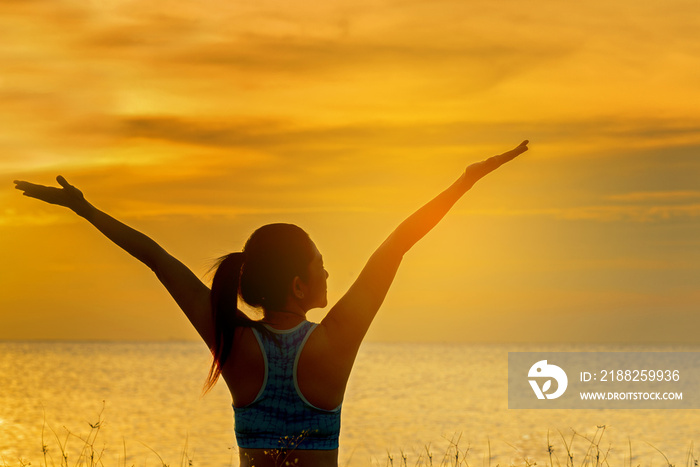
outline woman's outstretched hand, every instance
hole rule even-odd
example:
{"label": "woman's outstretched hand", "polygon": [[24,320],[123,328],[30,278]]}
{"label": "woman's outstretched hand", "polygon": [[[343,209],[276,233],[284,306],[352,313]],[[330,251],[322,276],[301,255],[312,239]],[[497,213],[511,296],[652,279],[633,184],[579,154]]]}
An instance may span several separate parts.
{"label": "woman's outstretched hand", "polygon": [[491,157],[483,161],[469,165],[466,170],[464,176],[470,184],[470,186],[483,177],[496,169],[502,165],[528,150],[527,144],[530,142],[526,139],[515,148],[502,154]]}
{"label": "woman's outstretched hand", "polygon": [[68,208],[82,216],[89,204],[85,199],[81,191],[67,182],[64,177],[58,176],[56,180],[61,186],[61,188],[47,186],[35,184],[28,182],[15,180],[15,188],[22,191],[24,196],[35,198],[48,203],[63,206]]}

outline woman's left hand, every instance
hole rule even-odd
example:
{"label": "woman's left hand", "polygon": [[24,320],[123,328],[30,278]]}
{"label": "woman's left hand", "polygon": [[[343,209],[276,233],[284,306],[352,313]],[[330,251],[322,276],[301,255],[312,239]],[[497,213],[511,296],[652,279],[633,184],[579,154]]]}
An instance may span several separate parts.
{"label": "woman's left hand", "polygon": [[88,204],[81,191],[67,182],[64,177],[58,175],[57,180],[62,188],[53,187],[30,183],[30,182],[14,180],[16,189],[23,191],[23,195],[37,199],[52,204],[63,206],[68,208],[79,214],[84,211]]}

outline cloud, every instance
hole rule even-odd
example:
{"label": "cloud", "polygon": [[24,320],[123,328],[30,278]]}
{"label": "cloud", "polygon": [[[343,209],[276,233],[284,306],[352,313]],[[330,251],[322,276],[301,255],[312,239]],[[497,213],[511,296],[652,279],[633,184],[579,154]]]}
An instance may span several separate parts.
{"label": "cloud", "polygon": [[497,25],[510,20],[496,11],[484,11],[475,17],[464,16],[475,12],[461,8],[444,11],[440,8],[397,9],[390,1],[365,9],[346,1],[325,9],[311,3],[279,4],[270,7],[242,5],[226,8],[219,2],[200,2],[198,8],[175,4],[167,10],[134,2],[80,5],[57,2],[56,10],[73,12],[70,29],[60,31],[54,18],[58,13],[48,14],[38,6],[24,9],[19,21],[35,23],[35,36],[51,38],[42,44],[20,34],[15,39],[31,45],[37,52],[50,49],[58,60],[71,62],[81,69],[88,67],[104,73],[100,80],[115,88],[128,84],[146,86],[153,84],[181,89],[194,78],[207,81],[201,87],[235,85],[263,86],[269,82],[311,86],[334,81],[366,86],[384,81],[425,83],[436,77],[450,81],[451,86],[468,90],[487,89],[543,63],[549,63],[571,52],[572,43],[560,36],[558,41],[545,40],[528,27],[511,28],[506,36],[491,33]]}
{"label": "cloud", "polygon": [[686,218],[695,218],[700,217],[700,204],[677,205],[633,206],[587,206],[575,208],[559,209],[554,211],[555,216],[565,219],[574,220],[591,220],[607,222],[621,221],[644,222],[661,222],[673,219]]}
{"label": "cloud", "polygon": [[40,213],[34,212],[27,213],[21,212],[17,212],[15,209],[7,208],[0,212],[0,227],[40,226],[54,225],[59,224],[64,224],[69,222],[68,218],[60,213],[48,213],[44,212]]}
{"label": "cloud", "polygon": [[580,140],[617,141],[619,145],[633,143],[649,147],[650,143],[674,143],[678,141],[700,143],[700,123],[669,119],[641,118],[634,120],[614,117],[563,121],[538,121],[518,120],[489,123],[474,121],[422,121],[413,123],[368,121],[338,125],[310,125],[301,121],[270,118],[266,119],[236,117],[211,120],[152,115],[122,118],[118,124],[124,137],[148,138],[196,145],[220,147],[289,145],[306,141],[337,141],[340,145],[352,141],[362,145],[362,141],[391,146],[430,146],[490,143],[515,137],[535,135],[533,142],[559,142],[576,139]]}
{"label": "cloud", "polygon": [[626,193],[617,195],[612,195],[607,198],[613,201],[636,202],[680,202],[696,200],[700,199],[700,191],[684,190],[686,191],[643,192]]}
{"label": "cloud", "polygon": [[[541,212],[566,218],[615,219],[653,219],[695,215],[692,201],[657,197],[651,205],[628,206],[624,203],[642,202],[639,193],[672,192],[677,173],[693,173],[691,149],[700,146],[700,122],[694,112],[637,113],[612,101],[605,109],[583,110],[575,117],[561,118],[556,112],[533,107],[528,112],[510,113],[507,105],[512,91],[524,103],[534,87],[547,97],[555,80],[569,96],[591,99],[579,85],[588,77],[566,84],[567,72],[593,68],[627,51],[629,58],[620,64],[640,76],[652,63],[640,65],[638,52],[652,39],[644,35],[658,25],[687,27],[688,21],[680,12],[599,1],[575,6],[547,2],[532,10],[512,9],[499,3],[449,1],[427,2],[386,1],[363,5],[347,0],[321,5],[313,2],[225,4],[206,0],[196,5],[137,2],[86,3],[74,1],[2,3],[0,24],[10,37],[0,54],[0,62],[7,71],[0,94],[5,104],[0,120],[6,130],[0,137],[0,172],[48,174],[68,168],[105,195],[119,192],[119,186],[143,190],[163,202],[158,209],[142,206],[144,212],[179,210],[192,213],[207,203],[202,192],[219,205],[263,192],[254,209],[269,209],[281,197],[320,209],[328,204],[363,209],[371,196],[385,196],[394,184],[406,187],[416,174],[426,177],[502,148],[528,137],[533,141],[532,163],[562,161],[560,165],[541,164],[542,174],[523,166],[523,172],[561,194],[561,206],[536,203]],[[638,14],[633,25],[615,28],[630,7]],[[566,190],[581,187],[596,195],[574,200]],[[699,39],[674,37],[682,54]],[[684,166],[663,150],[685,148]],[[613,76],[618,69],[612,66],[588,71]],[[643,45],[624,48],[639,35]],[[568,102],[541,103],[567,109]],[[651,181],[660,172],[668,181]],[[591,62],[576,61],[588,54]],[[610,49],[599,47],[610,40]]]}
{"label": "cloud", "polygon": [[629,222],[642,223],[663,222],[675,219],[700,218],[700,203],[681,205],[628,206],[614,205],[583,206],[559,208],[509,209],[482,209],[456,210],[459,212],[470,215],[477,215],[493,217],[546,217],[564,220],[578,220],[602,222]]}
{"label": "cloud", "polygon": [[258,120],[254,119],[217,121],[196,120],[165,116],[145,116],[141,117],[129,117],[122,119],[120,125],[122,135],[127,138],[142,138],[167,141],[177,143],[205,146],[225,147],[266,146],[275,144],[275,142],[290,136],[289,125],[274,119]]}

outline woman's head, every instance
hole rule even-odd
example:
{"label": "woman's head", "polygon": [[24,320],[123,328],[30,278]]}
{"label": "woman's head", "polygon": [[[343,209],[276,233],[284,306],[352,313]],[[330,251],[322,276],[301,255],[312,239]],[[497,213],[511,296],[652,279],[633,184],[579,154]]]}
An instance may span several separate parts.
{"label": "woman's head", "polygon": [[322,257],[306,232],[293,224],[268,224],[256,230],[247,241],[242,252],[233,253],[221,258],[215,273],[211,290],[211,302],[216,335],[212,351],[214,359],[204,390],[210,389],[218,378],[231,350],[236,327],[256,324],[239,312],[237,308],[238,293],[248,305],[262,308],[266,313],[288,311],[285,307],[293,305],[305,312],[312,308],[326,306],[326,279],[328,275],[323,267]]}
{"label": "woman's head", "polygon": [[[318,267],[314,268],[320,259],[320,254],[306,232],[296,225],[279,223],[266,225],[255,231],[248,240],[243,249],[243,261],[240,277],[240,295],[247,304],[269,311],[279,311],[284,309],[289,297],[306,299],[305,293],[297,289],[302,286],[313,286],[315,290],[306,292],[320,294],[317,278]],[[325,304],[310,303],[310,307],[317,306],[325,306]],[[325,298],[325,282],[323,293]],[[315,283],[310,283],[313,278]]]}

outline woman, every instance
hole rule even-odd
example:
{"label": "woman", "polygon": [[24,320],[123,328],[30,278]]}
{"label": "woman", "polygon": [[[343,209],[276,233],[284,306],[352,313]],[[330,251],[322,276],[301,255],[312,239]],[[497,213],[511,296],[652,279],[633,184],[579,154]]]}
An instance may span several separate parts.
{"label": "woman", "polygon": [[[469,166],[456,182],[404,221],[374,252],[353,285],[318,324],[308,322],[305,315],[310,309],[326,307],[326,273],[321,255],[304,230],[290,224],[273,224],[262,227],[252,234],[242,251],[228,255],[220,261],[210,290],[185,266],[149,238],[92,206],[77,189],[60,176],[56,179],[62,188],[48,187],[15,180],[16,186],[24,195],[69,208],[92,224],[108,238],[152,269],[212,351],[214,359],[205,388],[210,389],[222,375],[232,395],[241,466],[277,466],[282,465],[337,466],[341,402],[358,349],[392,282],[404,254],[440,221],[450,209],[479,179],[527,150],[527,140],[514,149]],[[262,309],[263,317],[260,321],[251,320],[237,308],[238,295],[250,305]]]}

